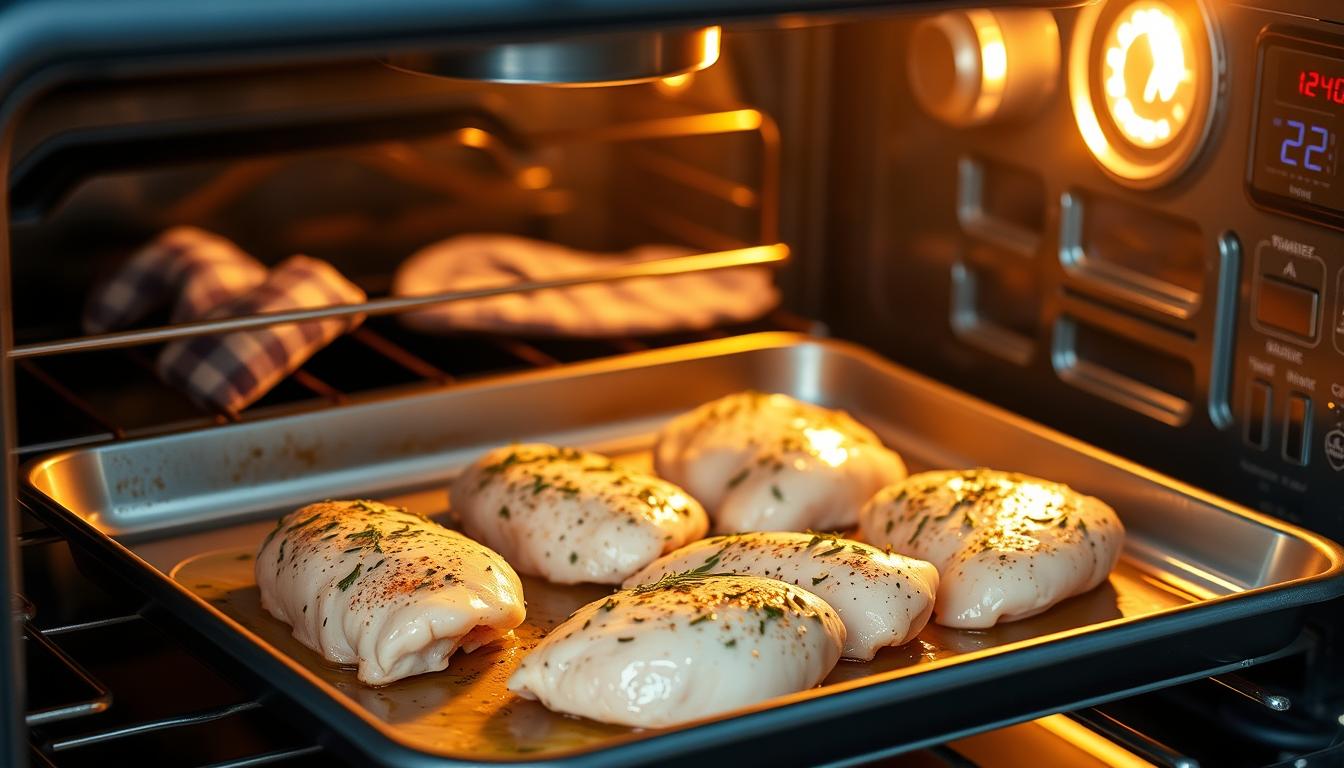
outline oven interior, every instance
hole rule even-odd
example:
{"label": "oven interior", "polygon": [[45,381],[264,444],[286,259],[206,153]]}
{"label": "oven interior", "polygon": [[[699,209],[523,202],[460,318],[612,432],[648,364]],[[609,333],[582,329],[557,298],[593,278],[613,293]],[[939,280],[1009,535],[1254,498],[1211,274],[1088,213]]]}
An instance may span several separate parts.
{"label": "oven interior", "polygon": [[[327,348],[244,412],[206,410],[156,378],[153,345],[18,357],[13,364],[18,459],[28,460],[53,451],[299,413],[456,385],[480,378],[769,329],[852,340],[967,392],[1216,494],[1337,539],[1343,534],[1329,435],[1341,429],[1344,337],[1333,335],[1344,293],[1344,233],[1256,205],[1243,191],[1258,96],[1257,55],[1266,29],[1339,41],[1329,10],[1208,2],[1219,76],[1210,131],[1188,169],[1158,185],[1132,186],[1099,168],[1077,126],[1068,91],[1068,45],[1083,10],[1042,11],[1057,27],[1064,62],[1035,78],[1038,100],[1027,114],[955,128],[931,115],[910,84],[922,76],[908,54],[931,15],[787,16],[725,25],[720,61],[705,70],[644,83],[585,88],[490,84],[409,74],[362,55],[286,66],[86,78],[46,90],[27,103],[10,134],[11,339],[19,350],[81,335],[78,320],[88,291],[131,251],[165,228],[186,223],[228,236],[268,265],[297,252],[327,258],[373,298],[387,295],[395,265],[422,245],[461,233],[507,232],[599,251],[665,241],[708,253],[785,243],[790,259],[775,270],[782,306],[752,324],[670,335],[572,340],[487,334],[423,336],[382,315]],[[60,535],[25,516],[19,538],[32,764],[74,766],[153,758],[204,765],[323,764],[344,758],[337,741],[233,668],[231,661],[107,573],[75,559]],[[1000,765],[1047,752],[1063,764],[1117,764],[1127,754],[1160,765],[1266,765],[1334,751],[1344,698],[1338,654],[1339,605],[1325,604],[1287,654],[1265,664],[886,759],[893,765]],[[1281,241],[1309,246],[1322,269],[1296,286],[1317,293],[1311,340],[1266,330],[1259,298]],[[1274,358],[1275,343],[1297,356]]]}

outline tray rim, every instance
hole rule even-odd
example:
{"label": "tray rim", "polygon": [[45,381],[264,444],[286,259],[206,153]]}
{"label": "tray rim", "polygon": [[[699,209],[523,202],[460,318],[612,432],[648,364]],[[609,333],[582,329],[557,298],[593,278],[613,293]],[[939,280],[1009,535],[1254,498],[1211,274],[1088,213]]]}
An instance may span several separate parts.
{"label": "tray rim", "polygon": [[[328,725],[360,725],[381,737],[379,757],[405,765],[481,762],[502,765],[588,764],[630,758],[639,761],[679,752],[677,743],[689,740],[702,747],[776,730],[771,721],[804,707],[810,719],[830,719],[918,695],[921,689],[952,677],[951,687],[961,687],[981,676],[984,661],[1011,654],[1019,670],[1090,655],[1119,635],[1121,640],[1155,625],[1190,624],[1194,628],[1329,600],[1344,595],[1344,548],[1325,537],[1189,485],[954,388],[851,342],[787,332],[765,332],[624,354],[596,360],[483,377],[444,388],[433,388],[414,393],[377,393],[342,406],[347,409],[422,396],[493,389],[691,360],[808,346],[818,354],[839,354],[883,373],[898,373],[918,386],[998,417],[1013,427],[1118,468],[1143,480],[1302,541],[1325,558],[1327,567],[1321,572],[1165,609],[1140,617],[1123,617],[1025,639],[779,697],[712,718],[694,721],[673,729],[623,734],[600,746],[550,751],[538,760],[451,752],[430,752],[406,742],[395,729],[356,706],[346,705],[345,694],[214,606],[190,591],[79,514],[69,510],[34,483],[34,476],[52,465],[111,446],[129,446],[173,436],[268,425],[312,416],[311,410],[254,421],[68,449],[27,461],[20,467],[21,491],[51,514],[66,529],[124,565],[134,566],[143,587],[167,603],[198,612],[193,617],[175,609],[177,617],[240,660],[269,664],[298,679],[285,680],[252,670]],[[1203,615],[1220,606],[1222,619],[1211,621]],[[345,733],[362,751],[370,745],[358,742],[359,733]],[[1294,587],[1291,599],[1279,593]],[[900,696],[889,695],[898,686],[903,689]],[[293,685],[307,683],[307,691]]]}

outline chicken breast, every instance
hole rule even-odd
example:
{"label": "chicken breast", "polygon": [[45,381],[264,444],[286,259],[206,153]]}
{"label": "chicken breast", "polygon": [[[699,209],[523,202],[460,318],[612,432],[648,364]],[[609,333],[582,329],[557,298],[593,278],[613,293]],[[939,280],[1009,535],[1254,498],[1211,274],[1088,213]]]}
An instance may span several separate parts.
{"label": "chicken breast", "polygon": [[455,650],[472,651],[502,636],[521,623],[526,615],[520,579],[501,556],[464,536],[399,508],[372,501],[327,501],[307,506],[281,518],[262,546],[254,567],[263,607],[279,620],[292,624],[294,638],[333,663],[356,666],[359,681],[380,686],[413,675],[445,669]]}
{"label": "chicken breast", "polygon": [[1079,493],[1064,485],[1016,473],[979,469],[963,471],[939,471],[917,474],[878,493],[859,513],[864,539],[876,545],[884,545],[936,564],[941,578],[935,605],[936,622],[949,627],[979,629],[1036,615],[1066,598],[1088,591],[1105,580],[1120,556],[1125,529],[1113,510],[1099,499]]}
{"label": "chicken breast", "polygon": [[518,571],[563,584],[586,582],[617,584],[657,557],[707,533],[708,519],[701,505],[670,482],[625,468],[596,453],[544,444],[519,444],[490,451],[465,470],[451,486],[451,503],[467,534],[502,553]]}
{"label": "chicken breast", "polygon": [[931,615],[940,577],[932,564],[882,550],[849,539],[795,532],[758,532],[711,538],[695,542],[657,560],[626,581],[625,588],[655,582],[666,576],[703,567],[713,571],[769,577],[802,587],[822,598],[835,610],[845,625],[847,638],[842,652],[844,657],[870,661],[881,647],[907,643],[923,629]]}
{"label": "chicken breast", "polygon": [[845,639],[845,627],[833,609],[812,593],[782,582],[761,577],[711,574],[706,571],[679,574],[589,603],[552,631],[522,662],[508,682],[509,689],[525,698],[538,700],[551,710],[604,722],[641,727],[665,727],[707,717],[818,685],[838,661]]}
{"label": "chicken breast", "polygon": [[901,456],[884,446],[875,434],[842,411],[826,409],[782,395],[748,391],[730,395],[675,418],[659,432],[654,450],[656,473],[683,488],[708,508],[716,531],[725,533],[782,530],[838,530],[854,526],[859,507],[878,490],[907,476]]}

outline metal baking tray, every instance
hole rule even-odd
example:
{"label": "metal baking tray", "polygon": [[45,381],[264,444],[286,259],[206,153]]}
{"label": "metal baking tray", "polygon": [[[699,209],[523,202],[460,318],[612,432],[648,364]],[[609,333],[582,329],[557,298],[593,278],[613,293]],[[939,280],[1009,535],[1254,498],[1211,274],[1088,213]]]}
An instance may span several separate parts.
{"label": "metal baking tray", "polygon": [[[983,728],[1093,703],[1255,663],[1288,647],[1299,634],[1305,608],[1344,593],[1341,548],[1323,538],[1198,491],[929,380],[853,345],[787,334],[759,334],[493,378],[445,389],[407,393],[316,412],[61,453],[26,466],[24,501],[66,533],[100,567],[111,566],[283,695],[304,706],[364,759],[390,765],[426,765],[446,761],[604,765],[689,763],[707,758],[816,764],[915,748]],[[871,663],[842,662],[820,688],[676,729],[642,731],[560,716],[508,694],[503,682],[529,646],[568,612],[605,592],[601,587],[561,587],[525,580],[530,616],[515,640],[453,658],[451,669],[371,690],[293,641],[288,628],[260,611],[250,558],[275,516],[318,498],[382,497],[446,520],[448,479],[480,452],[508,441],[533,439],[586,446],[647,462],[652,433],[666,418],[713,398],[747,388],[781,392],[852,412],[904,455],[913,469],[984,465],[1062,480],[1115,506],[1129,532],[1123,559],[1106,584],[1036,617],[980,632],[930,627],[911,645],[882,651]]]}

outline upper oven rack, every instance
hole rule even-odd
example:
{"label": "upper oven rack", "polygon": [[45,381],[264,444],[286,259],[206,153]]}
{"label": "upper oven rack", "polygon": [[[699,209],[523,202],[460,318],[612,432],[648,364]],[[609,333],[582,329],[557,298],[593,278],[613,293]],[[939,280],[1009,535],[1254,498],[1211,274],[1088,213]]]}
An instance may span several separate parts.
{"label": "upper oven rack", "polygon": [[705,253],[626,265],[555,280],[523,282],[500,287],[447,292],[410,297],[391,297],[313,309],[260,313],[215,320],[206,320],[164,325],[146,329],[110,333],[20,345],[8,350],[7,356],[14,360],[68,353],[115,349],[284,324],[358,315],[378,316],[405,312],[460,301],[648,277],[692,274],[755,265],[780,264],[788,259],[789,247],[781,242],[739,249]]}
{"label": "upper oven rack", "polygon": [[[69,130],[32,147],[16,172],[16,186],[31,188],[30,219],[61,198],[85,179],[144,166],[159,167],[194,161],[193,146],[205,143],[212,158],[237,159],[306,149],[305,137],[318,137],[322,146],[377,147],[397,136],[396,129],[482,152],[505,184],[524,194],[536,186],[552,187],[550,162],[572,147],[611,146],[636,177],[646,177],[735,216],[736,231],[692,220],[675,204],[652,211],[646,202],[630,200],[631,216],[656,235],[669,234],[705,251],[686,256],[617,266],[559,279],[421,296],[374,298],[363,303],[250,315],[18,344],[5,352],[27,379],[86,425],[75,434],[34,441],[20,437],[19,452],[24,454],[240,420],[241,413],[208,410],[166,391],[192,414],[163,418],[150,427],[122,424],[98,397],[82,397],[75,382],[87,378],[63,363],[48,366],[40,361],[76,353],[122,351],[111,363],[153,377],[152,357],[136,347],[183,338],[351,315],[384,316],[457,301],[654,276],[679,275],[759,265],[776,267],[789,259],[789,247],[777,240],[781,153],[778,129],[770,116],[754,108],[722,106],[712,110],[684,101],[675,113],[636,118],[618,117],[588,128],[552,127],[521,131],[493,111],[499,105],[487,98],[470,107],[454,101],[361,113],[309,114],[301,110],[221,120],[221,126],[202,120]],[[432,354],[418,353],[394,328],[367,324],[348,335],[345,346],[357,346],[419,380],[445,386],[457,378]],[[671,151],[683,141],[732,135],[742,136],[758,159],[742,180],[726,171],[681,159]],[[307,399],[330,405],[346,401],[348,393],[303,366],[288,378]],[[474,334],[478,339],[531,366],[559,362],[526,341],[506,336]],[[412,174],[414,180],[441,189],[444,168],[399,168],[395,171]],[[605,339],[606,354],[631,351],[647,345],[632,339]],[[248,409],[247,418],[271,416],[286,409],[263,403]],[[45,167],[56,180],[38,188],[29,178]],[[802,329],[797,319],[769,320],[764,327]],[[208,182],[198,197],[219,198]]]}

